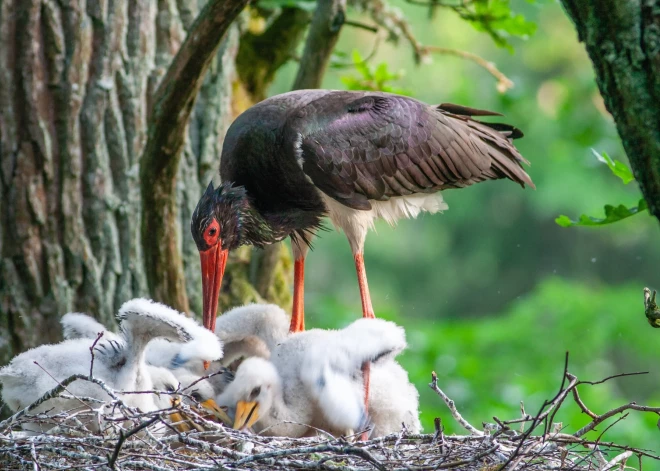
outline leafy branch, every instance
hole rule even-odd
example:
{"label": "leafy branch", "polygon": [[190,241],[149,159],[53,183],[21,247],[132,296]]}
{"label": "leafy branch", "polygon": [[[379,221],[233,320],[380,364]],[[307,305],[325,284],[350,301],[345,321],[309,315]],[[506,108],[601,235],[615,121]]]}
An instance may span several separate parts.
{"label": "leafy branch", "polygon": [[393,72],[388,69],[387,63],[383,62],[374,67],[368,64],[362,57],[358,51],[354,50],[352,54],[353,64],[360,77],[350,76],[342,76],[341,80],[348,90],[362,90],[381,91],[400,94],[401,95],[411,95],[410,91],[405,89],[393,86],[387,83],[401,78],[404,72]]}
{"label": "leafy branch", "polygon": [[[645,198],[640,198],[636,206],[631,207],[621,204],[616,206],[608,204],[604,206],[605,217],[594,217],[583,214],[577,220],[573,220],[565,215],[561,215],[555,219],[555,222],[562,227],[587,226],[601,226],[614,223],[648,210],[648,206]],[[592,152],[599,162],[606,164],[612,173],[620,179],[626,185],[633,181],[634,177],[629,167],[623,163],[610,157],[605,153],[599,153],[592,148]]]}

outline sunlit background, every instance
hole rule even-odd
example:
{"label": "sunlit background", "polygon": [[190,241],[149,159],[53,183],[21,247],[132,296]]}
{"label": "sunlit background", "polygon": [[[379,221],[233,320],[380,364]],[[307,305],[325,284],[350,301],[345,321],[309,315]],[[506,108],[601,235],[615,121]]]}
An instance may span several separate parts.
{"label": "sunlit background", "polygon": [[[641,195],[635,183],[625,186],[592,154],[592,148],[627,163],[614,125],[597,91],[590,62],[571,24],[556,2],[527,3],[519,0],[513,6],[538,25],[537,33],[527,40],[512,39],[515,54],[497,47],[490,39],[444,9],[430,22],[426,9],[401,2],[391,2],[406,12],[421,43],[471,51],[492,62],[516,84],[504,94],[497,93],[495,78],[474,63],[453,56],[434,55],[432,64],[416,66],[408,43],[382,45],[371,64],[385,61],[391,71],[404,71],[404,76],[391,84],[405,89],[414,97],[430,103],[451,102],[503,112],[506,121],[519,127],[527,134],[517,145],[533,165],[528,169],[538,189],[523,189],[505,180],[445,193],[449,208],[444,214],[403,221],[394,230],[382,223],[368,236],[365,259],[376,315],[402,323],[407,329],[410,347],[401,360],[420,392],[424,430],[433,430],[433,417],[441,416],[448,432],[461,432],[442,403],[427,386],[435,369],[440,385],[472,424],[519,417],[522,400],[528,413],[536,413],[544,399],[553,398],[561,381],[565,351],[570,351],[569,370],[585,380],[597,380],[619,372],[650,371],[648,375],[618,379],[599,386],[583,386],[579,393],[597,414],[631,401],[660,406],[660,332],[650,328],[643,315],[642,287],[660,287],[660,238],[657,221],[645,214],[602,228],[561,228],[553,221],[557,216],[602,215],[604,204],[636,205]],[[307,262],[306,314],[309,327],[340,327],[360,315],[360,301],[351,252],[344,236],[330,231],[317,240]],[[654,415],[633,412],[605,434],[604,439],[660,451],[660,435]],[[349,56],[355,48],[365,57],[373,45],[372,33],[345,26],[337,50]],[[571,403],[556,417],[571,434],[590,420]],[[324,88],[346,88],[341,78],[358,74],[351,68],[332,68],[326,76]],[[295,63],[282,70],[269,93],[287,92],[294,77]],[[593,439],[606,429],[604,425],[591,435]]]}

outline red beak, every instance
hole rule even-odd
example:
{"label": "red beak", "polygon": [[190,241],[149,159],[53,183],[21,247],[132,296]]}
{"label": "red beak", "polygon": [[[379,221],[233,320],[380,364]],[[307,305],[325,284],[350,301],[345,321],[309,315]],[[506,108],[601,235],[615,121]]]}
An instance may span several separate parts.
{"label": "red beak", "polygon": [[219,293],[228,255],[228,250],[222,250],[220,242],[205,251],[200,251],[200,255],[202,274],[203,300],[203,323],[206,328],[214,332],[217,313]]}

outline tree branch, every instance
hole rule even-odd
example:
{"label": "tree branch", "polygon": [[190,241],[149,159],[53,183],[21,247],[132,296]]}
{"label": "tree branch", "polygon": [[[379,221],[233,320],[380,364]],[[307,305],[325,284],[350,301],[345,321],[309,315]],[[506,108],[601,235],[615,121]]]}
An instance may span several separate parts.
{"label": "tree branch", "polygon": [[657,14],[658,2],[652,0],[647,2],[612,0],[560,0],[577,29],[579,40],[584,42],[594,67],[597,83],[607,108],[612,114],[637,181],[648,204],[650,213],[660,220],[660,109],[657,105],[660,101],[660,48],[656,47],[660,39],[660,18]]}
{"label": "tree branch", "polygon": [[490,73],[498,82],[496,88],[502,94],[514,86],[513,82],[497,68],[495,64],[473,53],[456,49],[437,46],[422,46],[422,49],[429,52],[456,56],[473,62],[480,66]]}
{"label": "tree branch", "polygon": [[485,434],[480,431],[473,426],[466,420],[462,416],[458,411],[455,406],[454,401],[447,396],[437,385],[437,375],[434,370],[432,373],[432,381],[428,386],[439,395],[443,400],[446,404],[455,420],[464,428],[473,435],[478,436],[482,436]]}
{"label": "tree branch", "polygon": [[273,79],[277,70],[291,58],[301,40],[310,20],[310,13],[304,10],[296,8],[283,8],[279,15],[262,34],[246,33],[241,37],[236,63],[237,71],[250,96],[255,103],[265,99],[267,90]]}
{"label": "tree branch", "polygon": [[312,19],[298,73],[293,86],[292,90],[319,88],[334,47],[338,39],[341,28],[345,21],[346,13],[346,0],[319,0]]}
{"label": "tree branch", "polygon": [[142,220],[142,240],[149,291],[154,298],[182,311],[188,311],[189,307],[185,287],[179,241],[175,188],[181,151],[184,143],[188,121],[205,73],[230,25],[249,0],[209,0],[196,19],[155,94],[148,129],[148,137],[141,163],[141,189],[143,205]]}

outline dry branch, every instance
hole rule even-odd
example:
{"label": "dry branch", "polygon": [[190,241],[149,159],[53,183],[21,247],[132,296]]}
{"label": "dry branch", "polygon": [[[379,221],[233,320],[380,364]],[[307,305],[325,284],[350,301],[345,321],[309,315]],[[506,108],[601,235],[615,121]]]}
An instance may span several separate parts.
{"label": "dry branch", "polygon": [[230,25],[249,0],[209,0],[196,19],[155,94],[149,123],[148,138],[142,158],[140,170],[142,199],[143,203],[142,234],[148,285],[153,298],[183,311],[189,310],[179,246],[179,242],[175,185],[181,152],[190,115],[206,71]]}

